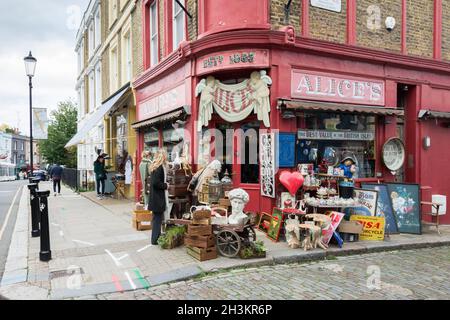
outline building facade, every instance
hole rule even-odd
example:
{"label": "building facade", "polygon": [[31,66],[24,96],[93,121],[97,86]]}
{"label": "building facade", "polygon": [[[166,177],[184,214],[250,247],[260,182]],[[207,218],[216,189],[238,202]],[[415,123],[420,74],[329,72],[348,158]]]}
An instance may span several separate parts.
{"label": "building facade", "polygon": [[[234,186],[246,189],[251,197],[247,210],[269,212],[277,204],[272,192],[267,192],[267,184],[278,192],[277,178],[264,176],[272,163],[259,157],[271,132],[287,138],[282,148],[285,154],[294,154],[293,159],[283,159],[283,170],[295,170],[298,164],[312,162],[317,166],[326,155],[326,150],[334,150],[341,156],[344,151],[352,153],[360,166],[357,182],[398,181],[421,184],[423,200],[430,200],[432,194],[450,195],[446,180],[450,173],[447,163],[450,158],[450,151],[440,147],[449,135],[450,109],[446,103],[450,94],[450,19],[450,1],[428,1],[392,0],[375,3],[363,0],[353,1],[293,1],[286,7],[287,1],[271,0],[230,1],[184,0],[181,7],[176,0],[148,0],[142,2],[144,71],[133,83],[136,93],[136,122],[133,126],[138,132],[138,152],[164,147],[171,151],[176,144],[188,149],[192,162],[198,167],[214,158],[221,159],[232,176]],[[402,169],[395,178],[382,162],[382,146],[392,137],[402,138],[405,146],[406,160]],[[243,132],[257,131],[258,136],[231,137],[231,148],[220,152],[228,129]],[[256,163],[242,162],[249,154],[257,154]],[[207,136],[210,129],[225,133],[217,137]],[[252,139],[258,140],[257,149],[249,149]],[[140,190],[142,183],[136,174],[136,189]],[[440,220],[450,224],[450,214]]]}
{"label": "building facade", "polygon": [[[78,58],[79,74],[77,81],[77,87],[79,99],[78,122],[78,132],[66,146],[78,145],[78,168],[82,185],[88,188],[93,188],[95,181],[95,176],[93,170],[93,164],[99,154],[108,154],[107,168],[110,173],[107,184],[107,192],[111,192],[114,188],[110,179],[118,174],[124,174],[124,164],[128,158],[134,164],[136,148],[136,134],[129,127],[130,122],[134,120],[135,108],[134,95],[130,85],[131,81],[142,69],[142,48],[141,13],[140,0],[115,0],[107,1],[93,0],[89,4],[78,32],[76,50]],[[128,184],[125,191],[127,197],[134,198],[134,184]]]}

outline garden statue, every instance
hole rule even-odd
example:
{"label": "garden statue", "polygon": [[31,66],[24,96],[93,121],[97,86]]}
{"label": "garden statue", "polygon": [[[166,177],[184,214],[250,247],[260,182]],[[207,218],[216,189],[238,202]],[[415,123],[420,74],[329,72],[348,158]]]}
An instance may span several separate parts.
{"label": "garden statue", "polygon": [[228,218],[228,223],[235,225],[245,225],[249,220],[248,216],[244,213],[244,209],[246,205],[249,201],[249,197],[248,193],[244,190],[239,188],[240,189],[234,189],[229,192],[229,198],[231,202],[232,214]]}

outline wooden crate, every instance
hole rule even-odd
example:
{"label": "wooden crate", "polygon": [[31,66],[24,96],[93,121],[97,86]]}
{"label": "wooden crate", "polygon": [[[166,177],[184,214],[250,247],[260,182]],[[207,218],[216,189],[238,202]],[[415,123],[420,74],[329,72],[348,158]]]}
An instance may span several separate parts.
{"label": "wooden crate", "polygon": [[205,261],[215,259],[218,257],[216,247],[207,248],[205,249],[188,246],[187,247],[187,253],[194,258],[200,261]]}
{"label": "wooden crate", "polygon": [[199,211],[194,211],[192,217],[195,220],[210,219],[211,217],[211,211],[207,210],[197,210]]}
{"label": "wooden crate", "polygon": [[230,200],[226,198],[221,198],[223,199],[219,199],[219,206],[225,208],[227,208],[231,206],[231,204]]}
{"label": "wooden crate", "polygon": [[189,236],[208,236],[212,234],[212,225],[188,225],[188,229],[187,234]]}
{"label": "wooden crate", "polygon": [[150,230],[152,229],[151,222],[145,221],[137,221],[134,219],[132,219],[132,226],[135,230],[140,231],[145,231]]}
{"label": "wooden crate", "polygon": [[194,247],[203,248],[208,248],[212,247],[216,245],[215,237],[211,235],[209,236],[194,236],[186,235],[184,241],[185,245]]}
{"label": "wooden crate", "polygon": [[168,190],[169,195],[178,197],[185,196],[189,193],[187,189],[188,185],[186,184],[179,184],[175,185],[169,185]]}
{"label": "wooden crate", "polygon": [[133,215],[133,219],[134,219],[139,222],[145,222],[152,221],[152,215],[151,211],[143,210],[134,210]]}

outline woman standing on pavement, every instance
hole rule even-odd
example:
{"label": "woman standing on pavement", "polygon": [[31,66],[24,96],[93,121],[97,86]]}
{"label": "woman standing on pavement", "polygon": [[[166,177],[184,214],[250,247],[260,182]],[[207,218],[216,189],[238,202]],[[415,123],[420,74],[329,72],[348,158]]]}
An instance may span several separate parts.
{"label": "woman standing on pavement", "polygon": [[94,163],[94,171],[96,180],[97,192],[97,199],[101,200],[104,198],[105,192],[105,181],[107,178],[107,172],[105,168],[105,161],[104,157],[100,155]]}
{"label": "woman standing on pavement", "polygon": [[151,244],[156,245],[161,233],[162,222],[166,216],[167,220],[168,210],[168,186],[166,182],[166,176],[167,154],[163,149],[157,152],[153,161],[150,165],[150,179],[151,183],[150,186],[149,203],[148,210],[152,211],[153,215],[152,224],[152,233]]}

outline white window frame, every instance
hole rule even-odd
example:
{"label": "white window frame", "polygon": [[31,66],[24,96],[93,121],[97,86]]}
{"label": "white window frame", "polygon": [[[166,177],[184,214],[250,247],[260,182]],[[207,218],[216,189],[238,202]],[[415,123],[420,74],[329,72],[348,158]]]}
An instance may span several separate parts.
{"label": "white window frame", "polygon": [[[156,0],[150,5],[149,10],[149,16],[150,22],[149,20],[150,42],[150,67],[154,66],[159,63],[159,49],[158,51],[159,45],[159,25],[157,0]],[[154,19],[152,14],[152,10],[154,10],[155,14]],[[154,21],[154,25],[153,27],[153,23]]]}
{"label": "white window frame", "polygon": [[95,107],[98,108],[100,107],[102,100],[102,77],[101,62],[98,62],[95,67],[94,69],[95,75]]}
{"label": "white window frame", "polygon": [[110,0],[108,1],[109,7],[109,27],[111,27],[117,19],[118,15],[118,0]]}
{"label": "white window frame", "polygon": [[121,84],[123,85],[126,83],[131,81],[132,77],[133,68],[132,63],[133,58],[132,55],[132,41],[131,24],[131,20],[122,28],[121,43],[121,68],[122,66],[121,75]]}
{"label": "white window frame", "polygon": [[119,86],[119,58],[118,43],[116,38],[110,45],[109,55],[110,81],[110,94],[111,94],[118,90]]}
{"label": "white window frame", "polygon": [[93,21],[91,21],[88,27],[88,55],[90,59],[93,56],[95,43],[95,27]]}
{"label": "white window frame", "polygon": [[86,38],[82,37],[79,52],[80,50],[80,55],[81,61],[80,59],[81,64],[81,68],[80,73],[84,70],[85,60],[85,47],[84,42],[85,44],[85,39]]}
{"label": "white window frame", "polygon": [[[178,11],[176,11],[176,6],[178,6],[177,2],[175,0],[171,0],[173,1],[172,9],[173,7],[172,18],[172,30],[173,50],[177,50],[177,49],[181,42],[185,40],[185,32],[186,34],[185,26],[186,28],[185,14],[183,10],[180,5]],[[178,37],[181,35],[177,35],[177,23],[180,22],[176,19],[181,15],[182,18],[181,21],[183,28],[181,37]],[[183,5],[185,5],[185,1],[181,1]]]}
{"label": "white window frame", "polygon": [[100,46],[101,42],[101,14],[100,5],[99,5],[96,11],[94,16],[95,34],[95,49],[96,49]]}
{"label": "white window frame", "polygon": [[81,111],[80,113],[80,117],[83,117],[85,115],[86,111],[86,107],[85,102],[86,104],[85,97],[85,87],[84,80],[80,87],[80,107]]}
{"label": "white window frame", "polygon": [[81,73],[82,69],[82,49],[80,45],[76,51],[77,55],[78,75]]}
{"label": "white window frame", "polygon": [[89,104],[88,108],[89,113],[93,112],[95,109],[95,100],[96,102],[95,93],[95,70],[91,70],[89,73],[88,79],[89,85],[89,93],[88,91],[89,99]]}

